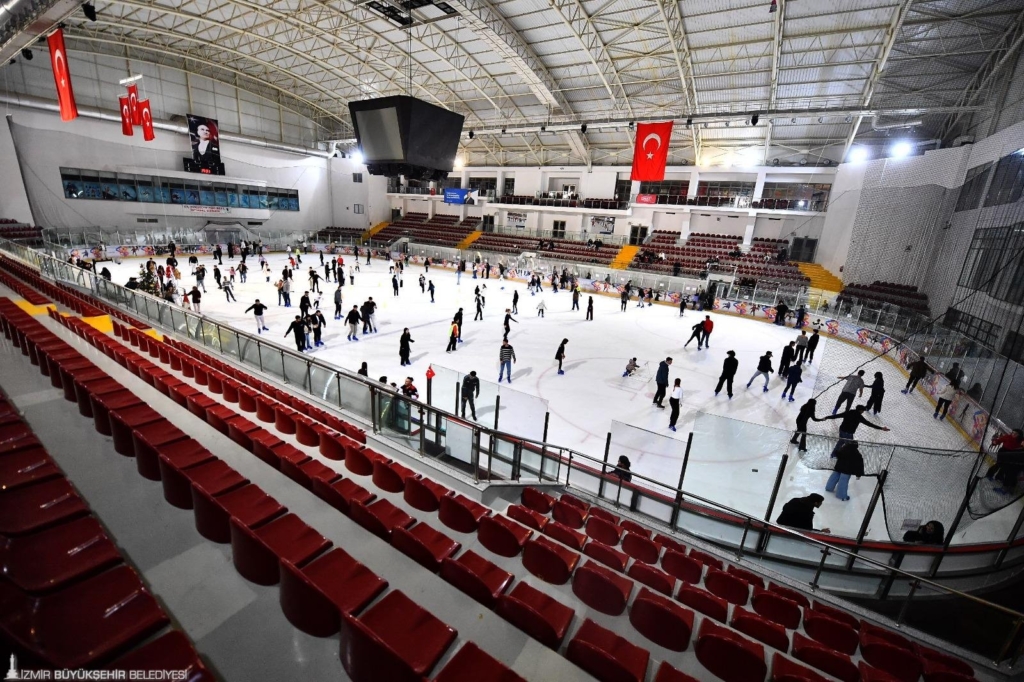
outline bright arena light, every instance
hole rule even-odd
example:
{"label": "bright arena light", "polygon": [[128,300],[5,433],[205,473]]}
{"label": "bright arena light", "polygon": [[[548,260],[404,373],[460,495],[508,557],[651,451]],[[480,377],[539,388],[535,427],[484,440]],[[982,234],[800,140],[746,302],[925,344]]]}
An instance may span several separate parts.
{"label": "bright arena light", "polygon": [[460,157],[456,157],[454,161],[454,168],[458,169],[463,167],[463,161]]}
{"label": "bright arena light", "polygon": [[850,151],[849,157],[849,161],[853,163],[861,163],[867,160],[868,156],[867,150],[863,147],[856,147]]}
{"label": "bright arena light", "polygon": [[363,156],[361,152],[357,150],[357,151],[353,152],[352,157],[353,162],[357,165],[362,165],[364,160]]}
{"label": "bright arena light", "polygon": [[895,143],[891,148],[890,153],[891,157],[898,159],[907,157],[911,152],[911,145],[905,141]]}

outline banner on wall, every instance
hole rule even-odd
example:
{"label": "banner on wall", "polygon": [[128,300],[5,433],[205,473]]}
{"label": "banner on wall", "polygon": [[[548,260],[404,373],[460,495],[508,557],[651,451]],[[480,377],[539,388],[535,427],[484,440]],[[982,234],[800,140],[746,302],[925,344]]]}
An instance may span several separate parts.
{"label": "banner on wall", "polygon": [[506,225],[520,229],[524,229],[526,225],[527,214],[522,212],[514,212],[510,211],[506,213]]}
{"label": "banner on wall", "polygon": [[48,36],[47,41],[50,54],[51,65],[55,81],[59,103],[60,112],[62,121],[70,121],[79,116],[74,96],[62,30],[58,29]]}
{"label": "banner on wall", "polygon": [[221,161],[219,142],[219,125],[216,119],[187,114],[186,119],[188,123],[190,142],[192,149],[192,157],[185,159],[184,167],[187,172],[196,172],[208,174],[224,175],[224,165]]}
{"label": "banner on wall", "polygon": [[230,208],[226,207],[194,205],[186,205],[185,208],[191,213],[214,214],[225,214],[230,213]]}
{"label": "banner on wall", "polygon": [[128,136],[133,136],[133,128],[131,116],[131,110],[129,96],[125,95],[126,96],[119,96],[119,107],[121,116],[122,130],[123,135]]}
{"label": "banner on wall", "polygon": [[475,190],[456,188],[444,188],[444,203],[449,204],[475,204],[479,192]]}
{"label": "banner on wall", "polygon": [[615,217],[597,216],[590,216],[590,231],[602,234],[614,234]]}
{"label": "banner on wall", "polygon": [[643,204],[657,204],[657,194],[638,194],[636,199],[636,203]]}

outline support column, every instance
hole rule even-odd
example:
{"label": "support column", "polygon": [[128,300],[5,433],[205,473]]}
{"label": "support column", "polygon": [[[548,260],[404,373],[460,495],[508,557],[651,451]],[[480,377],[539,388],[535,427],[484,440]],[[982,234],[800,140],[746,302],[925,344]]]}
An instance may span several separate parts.
{"label": "support column", "polygon": [[689,210],[681,211],[682,215],[680,234],[679,240],[684,241],[690,236],[690,223],[691,213]]}
{"label": "support column", "polygon": [[758,172],[757,178],[751,201],[760,201],[762,198],[766,175],[766,171],[763,170]]}
{"label": "support column", "polygon": [[689,182],[687,195],[687,199],[694,199],[697,197],[697,193],[699,180],[699,171],[695,169],[691,172],[691,176]]}
{"label": "support column", "polygon": [[753,237],[756,217],[756,211],[750,211],[747,217],[747,221],[744,232],[742,246],[747,249],[751,246]]}

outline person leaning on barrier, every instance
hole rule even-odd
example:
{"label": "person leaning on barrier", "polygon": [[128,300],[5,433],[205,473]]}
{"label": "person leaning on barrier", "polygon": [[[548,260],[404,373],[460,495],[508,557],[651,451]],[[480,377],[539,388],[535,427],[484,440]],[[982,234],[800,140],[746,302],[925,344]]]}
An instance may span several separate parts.
{"label": "person leaning on barrier", "polygon": [[[815,509],[819,508],[824,502],[824,497],[816,492],[804,497],[793,498],[786,502],[776,521],[778,525],[786,526],[800,530],[815,531],[813,524]],[[831,533],[830,529],[824,528],[816,532]]]}
{"label": "person leaning on barrier", "polygon": [[938,521],[932,520],[915,530],[907,531],[903,537],[903,542],[910,542],[926,544],[935,544],[939,545],[943,544],[945,534],[943,525]]}

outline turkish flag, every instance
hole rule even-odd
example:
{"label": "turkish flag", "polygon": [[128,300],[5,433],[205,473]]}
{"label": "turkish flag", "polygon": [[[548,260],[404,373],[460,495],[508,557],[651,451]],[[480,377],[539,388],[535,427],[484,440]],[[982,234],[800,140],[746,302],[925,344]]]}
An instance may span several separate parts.
{"label": "turkish flag", "polygon": [[148,99],[144,100],[139,100],[138,105],[143,133],[144,141],[152,141],[155,137],[150,101]]}
{"label": "turkish flag", "polygon": [[436,374],[432,368],[432,366],[428,366],[428,369],[426,373],[426,377],[428,380],[433,378]]}
{"label": "turkish flag", "polygon": [[119,96],[119,106],[121,114],[122,131],[125,136],[133,136],[133,129],[131,117],[129,98],[128,96]]}
{"label": "turkish flag", "polygon": [[642,123],[637,125],[636,132],[636,141],[631,176],[631,180],[638,181],[660,181],[664,179],[669,144],[673,126],[673,121],[658,123]]}
{"label": "turkish flag", "polygon": [[78,112],[73,91],[62,30],[58,29],[47,38],[50,55],[51,65],[55,80],[57,91],[62,121],[70,121],[78,117]]}
{"label": "turkish flag", "polygon": [[132,84],[127,87],[132,125],[142,125],[141,112],[139,108],[138,91],[136,84]]}
{"label": "turkish flag", "polygon": [[636,203],[643,204],[657,204],[658,195],[654,194],[638,194],[636,199]]}

